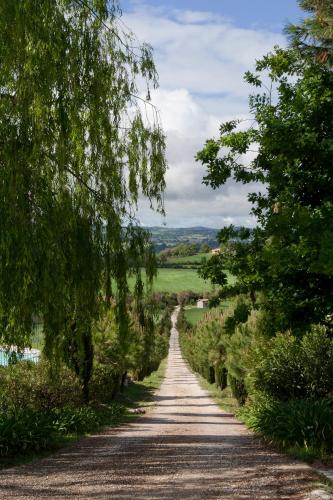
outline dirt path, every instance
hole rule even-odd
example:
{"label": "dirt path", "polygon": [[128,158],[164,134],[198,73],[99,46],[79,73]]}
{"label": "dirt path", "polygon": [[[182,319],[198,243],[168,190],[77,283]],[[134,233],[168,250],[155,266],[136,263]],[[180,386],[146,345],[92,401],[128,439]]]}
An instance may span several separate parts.
{"label": "dirt path", "polygon": [[158,404],[147,414],[130,425],[117,431],[111,430],[86,439],[50,457],[31,464],[0,472],[0,499],[25,498],[76,498],[157,499],[205,499],[209,498],[262,499],[316,498],[309,495],[315,475],[307,466],[275,453],[260,445],[243,426],[230,415],[220,410],[198,383],[195,376],[188,370],[180,354],[177,331],[173,327],[166,377],[157,397]]}

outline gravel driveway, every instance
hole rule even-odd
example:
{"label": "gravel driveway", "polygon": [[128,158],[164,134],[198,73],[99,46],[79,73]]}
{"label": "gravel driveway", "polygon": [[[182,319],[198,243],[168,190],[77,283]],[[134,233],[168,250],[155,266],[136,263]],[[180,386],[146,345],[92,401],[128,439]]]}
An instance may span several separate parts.
{"label": "gravel driveway", "polygon": [[173,327],[166,377],[157,396],[157,405],[137,421],[117,430],[107,430],[97,435],[84,439],[52,456],[30,464],[6,470],[0,472],[0,499],[25,498],[65,498],[168,499],[230,499],[296,499],[317,498],[309,493],[316,475],[308,466],[271,451],[261,444],[233,416],[222,411],[199,385],[195,376],[189,371],[180,354],[177,331]]}

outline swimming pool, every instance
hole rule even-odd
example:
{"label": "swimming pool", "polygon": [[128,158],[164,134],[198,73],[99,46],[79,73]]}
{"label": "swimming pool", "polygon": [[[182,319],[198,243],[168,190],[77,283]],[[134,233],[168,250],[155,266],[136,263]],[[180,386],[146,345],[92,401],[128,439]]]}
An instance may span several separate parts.
{"label": "swimming pool", "polygon": [[[28,360],[36,363],[39,361],[40,357],[40,351],[36,349],[24,349],[23,353],[18,353],[17,355],[17,359],[20,360]],[[12,352],[16,352],[16,350],[14,349],[8,353],[5,349],[1,348],[0,349],[0,366],[8,366],[10,358]]]}

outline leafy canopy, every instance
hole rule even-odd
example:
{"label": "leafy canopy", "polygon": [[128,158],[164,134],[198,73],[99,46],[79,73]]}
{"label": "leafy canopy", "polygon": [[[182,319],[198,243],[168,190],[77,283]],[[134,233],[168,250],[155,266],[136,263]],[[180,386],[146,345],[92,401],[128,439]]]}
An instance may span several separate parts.
{"label": "leafy canopy", "polygon": [[127,274],[134,271],[140,283],[140,267],[147,265],[149,278],[153,276],[153,260],[148,235],[138,228],[135,218],[136,204],[140,194],[148,198],[153,206],[162,211],[165,167],[165,142],[156,111],[149,101],[150,89],[157,86],[157,77],[150,46],[138,44],[121,26],[119,5],[105,0],[40,0],[37,7],[34,0],[0,0],[0,169],[0,328],[1,342],[22,347],[29,343],[32,315],[40,314],[43,318],[46,335],[46,350],[51,356],[64,352],[70,364],[84,377],[89,376],[92,360],[91,323],[99,314],[99,295],[105,285],[107,297],[111,295],[112,277],[117,283],[118,320],[123,318],[124,334],[128,323],[124,318],[126,309]]}
{"label": "leafy canopy", "polygon": [[[250,98],[250,110],[254,123],[247,129],[240,129],[237,120],[221,125],[220,138],[208,140],[203,150],[198,153],[197,158],[208,169],[204,182],[214,188],[221,186],[230,178],[245,184],[259,182],[262,188],[248,196],[252,204],[252,212],[258,219],[258,226],[249,239],[233,241],[226,230],[221,236],[221,241],[230,241],[221,257],[221,266],[238,276],[238,285],[242,291],[253,292],[263,289],[265,298],[264,307],[269,317],[270,328],[284,330],[290,327],[300,327],[311,322],[322,321],[326,322],[333,309],[332,293],[333,275],[333,203],[333,171],[332,158],[333,136],[333,74],[328,66],[315,62],[304,64],[293,51],[278,49],[257,62],[255,74],[247,73],[245,79],[258,90]],[[248,162],[246,153],[252,153],[253,160]],[[264,77],[268,72],[270,81],[267,86]]]}

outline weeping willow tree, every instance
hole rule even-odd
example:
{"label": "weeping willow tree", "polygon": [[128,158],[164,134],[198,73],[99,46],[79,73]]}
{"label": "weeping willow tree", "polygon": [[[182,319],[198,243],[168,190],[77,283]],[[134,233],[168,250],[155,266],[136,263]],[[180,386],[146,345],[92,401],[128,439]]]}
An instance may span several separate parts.
{"label": "weeping willow tree", "polygon": [[91,327],[100,310],[100,303],[112,295],[111,281],[117,284],[117,314],[121,332],[125,336],[128,325],[126,310],[127,276],[131,272],[137,276],[137,292],[142,295],[141,266],[147,265],[149,279],[153,274],[153,258],[147,234],[138,229],[135,219],[136,204],[140,195],[148,198],[152,208],[163,212],[163,198],[165,166],[165,144],[157,113],[150,101],[150,89],[157,87],[157,75],[150,46],[137,44],[135,38],[122,28],[119,5],[105,0],[40,0],[37,5],[35,0],[0,0],[0,144],[0,343],[25,347],[30,341],[32,315],[41,314],[44,322],[46,354],[53,359],[65,359],[81,378],[86,396],[92,365],[93,354]]}

